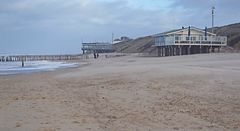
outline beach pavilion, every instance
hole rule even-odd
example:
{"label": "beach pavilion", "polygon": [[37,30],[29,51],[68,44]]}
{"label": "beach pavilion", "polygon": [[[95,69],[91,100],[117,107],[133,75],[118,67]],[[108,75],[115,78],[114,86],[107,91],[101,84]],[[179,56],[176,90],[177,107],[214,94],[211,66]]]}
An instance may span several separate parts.
{"label": "beach pavilion", "polygon": [[194,27],[190,27],[190,26],[186,28],[183,27],[180,29],[173,30],[161,33],[154,36],[155,40],[155,45],[153,45],[157,47],[158,56],[168,56],[183,55],[196,54],[205,53],[216,52],[216,48],[219,53],[221,48],[222,47],[227,45],[227,37],[225,36],[218,36],[215,34],[207,31],[207,28],[203,29],[201,29]]}

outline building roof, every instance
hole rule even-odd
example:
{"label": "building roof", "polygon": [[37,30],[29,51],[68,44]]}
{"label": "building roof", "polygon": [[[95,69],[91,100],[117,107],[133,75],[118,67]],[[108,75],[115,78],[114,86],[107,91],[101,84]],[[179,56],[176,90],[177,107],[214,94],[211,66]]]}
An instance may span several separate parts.
{"label": "building roof", "polygon": [[94,42],[92,43],[82,43],[82,45],[94,45],[98,46],[103,45],[111,45],[111,43],[105,42]]}
{"label": "building roof", "polygon": [[[157,36],[162,36],[176,34],[181,31],[186,30],[190,29],[188,28],[190,27],[185,27],[187,28],[176,29],[164,32],[154,35]],[[205,33],[205,30],[191,26],[190,28],[191,30],[195,30],[200,32]],[[209,32],[206,33],[209,35],[216,35],[216,34]]]}

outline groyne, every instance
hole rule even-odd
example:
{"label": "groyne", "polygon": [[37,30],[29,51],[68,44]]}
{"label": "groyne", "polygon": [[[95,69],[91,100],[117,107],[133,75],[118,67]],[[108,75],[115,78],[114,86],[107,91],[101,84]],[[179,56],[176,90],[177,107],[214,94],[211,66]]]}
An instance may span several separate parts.
{"label": "groyne", "polygon": [[23,61],[21,60],[28,61],[36,61],[47,60],[52,61],[67,60],[78,60],[82,58],[83,58],[83,56],[79,54],[80,55],[7,55],[1,56],[0,54],[0,62],[15,61]]}

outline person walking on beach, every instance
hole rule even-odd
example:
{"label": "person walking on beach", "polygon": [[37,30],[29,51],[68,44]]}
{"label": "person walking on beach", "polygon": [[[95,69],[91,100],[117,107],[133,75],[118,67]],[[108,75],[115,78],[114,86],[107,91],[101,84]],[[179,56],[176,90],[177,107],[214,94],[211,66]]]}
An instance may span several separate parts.
{"label": "person walking on beach", "polygon": [[98,58],[96,57],[96,53],[94,51],[94,55],[93,53],[94,57],[94,59]]}
{"label": "person walking on beach", "polygon": [[22,67],[24,67],[24,60],[22,58]]}

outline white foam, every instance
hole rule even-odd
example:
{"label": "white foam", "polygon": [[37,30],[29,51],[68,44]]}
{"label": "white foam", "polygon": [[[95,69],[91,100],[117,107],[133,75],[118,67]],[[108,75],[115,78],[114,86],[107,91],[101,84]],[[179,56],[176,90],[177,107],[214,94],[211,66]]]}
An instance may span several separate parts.
{"label": "white foam", "polygon": [[54,70],[59,68],[76,67],[80,65],[76,63],[59,62],[41,61],[28,61],[23,64],[26,66],[22,67],[22,62],[0,62],[0,75],[16,74],[23,73],[28,73],[42,71],[49,71]]}

